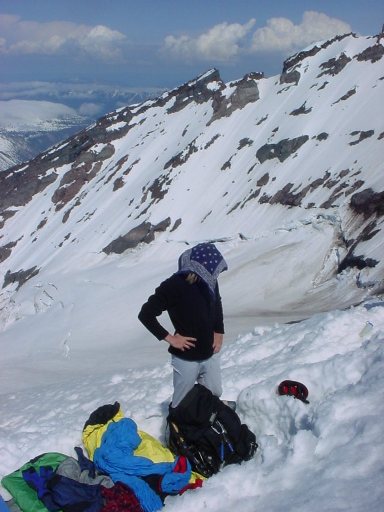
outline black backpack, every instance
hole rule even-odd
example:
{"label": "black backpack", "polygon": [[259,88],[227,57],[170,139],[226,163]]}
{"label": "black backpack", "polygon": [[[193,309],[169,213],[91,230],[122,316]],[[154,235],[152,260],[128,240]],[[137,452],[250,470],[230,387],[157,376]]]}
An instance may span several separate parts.
{"label": "black backpack", "polygon": [[193,470],[205,477],[209,477],[216,473],[223,467],[229,464],[240,463],[253,457],[257,448],[256,437],[240,419],[236,412],[211,393],[208,389],[197,383],[176,408],[170,407],[167,420],[168,430],[168,446],[174,454],[186,456],[190,462]]}

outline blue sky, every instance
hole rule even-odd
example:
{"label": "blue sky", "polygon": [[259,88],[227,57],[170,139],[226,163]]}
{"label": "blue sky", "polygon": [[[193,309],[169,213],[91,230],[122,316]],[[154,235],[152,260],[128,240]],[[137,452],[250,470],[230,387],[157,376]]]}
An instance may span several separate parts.
{"label": "blue sky", "polygon": [[1,82],[39,81],[117,84],[132,87],[175,87],[213,67],[219,68],[224,81],[240,78],[250,71],[264,71],[267,76],[279,73],[285,58],[315,41],[329,38],[337,34],[351,31],[365,35],[373,35],[379,32],[384,21],[384,2],[380,0],[306,0],[264,0],[258,1],[242,0],[2,0],[0,4],[0,56]]}

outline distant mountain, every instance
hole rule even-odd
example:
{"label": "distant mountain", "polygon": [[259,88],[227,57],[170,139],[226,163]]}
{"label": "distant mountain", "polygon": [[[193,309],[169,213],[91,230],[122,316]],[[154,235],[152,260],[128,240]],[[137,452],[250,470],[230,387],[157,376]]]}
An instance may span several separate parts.
{"label": "distant mountain", "polygon": [[[161,259],[196,241],[211,240],[221,244],[224,253],[247,251],[249,262],[265,267],[265,282],[249,282],[254,294],[239,294],[239,303],[232,305],[232,314],[254,314],[273,285],[281,288],[276,310],[309,311],[311,298],[318,294],[325,310],[340,297],[340,286],[344,291],[341,307],[360,301],[365,296],[383,289],[384,251],[384,197],[383,158],[384,128],[380,111],[384,98],[383,46],[381,36],[363,37],[348,34],[315,45],[285,60],[281,75],[270,78],[252,72],[236,81],[224,84],[218,71],[214,69],[155,99],[114,111],[60,144],[29,161],[0,174],[1,245],[0,254],[3,296],[13,300],[25,282],[47,282],[60,272],[74,272],[115,259],[119,261],[145,254]],[[301,271],[274,267],[274,254],[295,243]],[[300,304],[290,304],[288,287],[301,285],[304,297]],[[309,276],[305,273],[307,258],[318,258],[317,271]],[[259,240],[270,250],[255,260]],[[230,283],[235,286],[235,272]]]}
{"label": "distant mountain", "polygon": [[142,102],[161,93],[160,89],[137,89],[89,84],[54,84],[42,82],[0,84],[0,171],[29,160],[55,144],[64,140],[84,128],[101,115],[110,112],[118,107]]}

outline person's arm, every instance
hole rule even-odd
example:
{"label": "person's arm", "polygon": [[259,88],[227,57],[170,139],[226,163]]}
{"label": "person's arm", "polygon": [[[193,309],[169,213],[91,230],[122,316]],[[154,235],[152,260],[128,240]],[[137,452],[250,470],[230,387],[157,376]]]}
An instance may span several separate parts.
{"label": "person's arm", "polygon": [[159,340],[164,340],[169,333],[160,323],[157,318],[159,316],[171,306],[174,299],[172,297],[172,288],[169,284],[169,280],[162,283],[148,299],[146,303],[142,307],[139,313],[138,318],[147,329]]}
{"label": "person's arm", "polygon": [[167,280],[162,283],[149,298],[145,304],[142,307],[138,317],[145,327],[159,340],[164,340],[174,347],[183,351],[192,348],[196,339],[191,337],[183,336],[177,333],[173,335],[168,332],[160,323],[157,318],[159,316],[177,302],[177,291],[171,281]]}
{"label": "person's arm", "polygon": [[217,283],[215,291],[215,317],[214,336],[213,345],[214,353],[218,353],[221,349],[223,342],[224,328],[223,311],[221,297],[219,292],[219,288]]}

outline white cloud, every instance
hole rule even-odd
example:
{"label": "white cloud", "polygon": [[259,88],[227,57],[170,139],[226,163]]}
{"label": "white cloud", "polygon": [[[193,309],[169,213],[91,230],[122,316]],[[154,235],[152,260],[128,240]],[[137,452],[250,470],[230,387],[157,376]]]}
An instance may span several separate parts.
{"label": "white cloud", "polygon": [[253,36],[251,51],[255,52],[272,51],[295,51],[314,42],[330,38],[336,35],[346,33],[351,31],[350,25],[343,21],[338,19],[329,17],[325,14],[313,11],[306,11],[300,24],[296,25],[287,18],[272,18],[267,21],[267,26],[257,29]]}
{"label": "white cloud", "polygon": [[198,59],[203,60],[230,61],[241,55],[254,53],[275,51],[282,52],[292,52],[303,48],[314,42],[330,38],[336,35],[352,31],[350,25],[341,20],[327,16],[326,14],[314,11],[307,11],[303,14],[302,23],[295,25],[289,18],[277,17],[267,20],[266,26],[256,29],[249,41],[250,33],[255,24],[254,17],[244,24],[225,22],[214,26],[204,33],[194,37],[187,35],[175,36],[170,34],[165,38],[162,50],[163,54],[180,59],[191,60]]}
{"label": "white cloud", "polygon": [[87,103],[82,103],[78,109],[79,114],[83,116],[90,117],[94,117],[101,113],[102,111],[102,105],[96,103],[90,102],[85,102]]}
{"label": "white cloud", "polygon": [[226,61],[232,59],[241,53],[244,40],[247,35],[255,23],[255,19],[251,19],[245,24],[234,23],[230,24],[226,22],[216,25],[206,32],[195,38],[185,35],[177,37],[170,35],[165,38],[163,52],[172,55],[173,57],[185,59],[197,59],[209,60],[214,59],[220,61]]}
{"label": "white cloud", "polygon": [[94,27],[70,22],[58,21],[41,23],[33,21],[23,21],[19,16],[7,15],[0,15],[0,31],[2,35],[0,43],[0,53],[17,55],[24,54],[43,54],[47,55],[64,54],[86,55],[104,59],[117,58],[121,56],[122,45],[126,40],[126,36],[120,32],[111,29],[105,26],[99,25]]}

